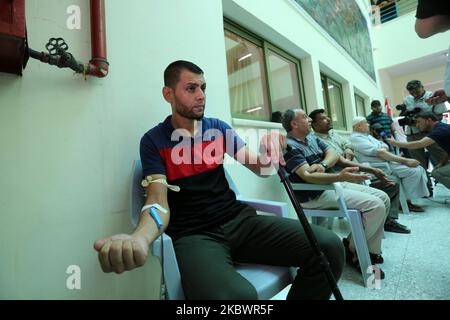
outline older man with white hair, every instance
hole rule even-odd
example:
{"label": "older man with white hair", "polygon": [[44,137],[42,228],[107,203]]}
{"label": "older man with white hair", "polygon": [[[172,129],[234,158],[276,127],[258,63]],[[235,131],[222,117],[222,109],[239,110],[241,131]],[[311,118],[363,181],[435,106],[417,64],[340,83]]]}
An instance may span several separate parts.
{"label": "older man with white hair", "polygon": [[356,157],[359,162],[376,163],[383,163],[388,162],[392,171],[392,174],[400,178],[405,189],[405,194],[408,200],[429,196],[429,192],[427,188],[427,176],[425,171],[420,165],[418,160],[397,156],[389,152],[388,146],[383,142],[376,139],[369,134],[369,126],[365,118],[357,116],[353,120],[353,132],[350,138]]}

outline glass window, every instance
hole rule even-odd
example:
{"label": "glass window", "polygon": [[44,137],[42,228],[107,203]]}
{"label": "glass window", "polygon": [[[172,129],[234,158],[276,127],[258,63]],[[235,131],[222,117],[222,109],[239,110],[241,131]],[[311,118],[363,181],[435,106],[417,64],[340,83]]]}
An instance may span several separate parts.
{"label": "glass window", "polygon": [[333,128],[341,130],[346,130],[345,113],[344,106],[343,102],[342,89],[341,85],[337,82],[322,74],[321,77],[322,85],[322,89],[324,100],[326,110],[333,123]]}
{"label": "glass window", "polygon": [[300,65],[299,61],[282,50],[228,22],[225,22],[225,41],[229,89],[232,117],[247,119],[279,122],[280,113],[290,108],[301,108],[304,98],[302,94]]}
{"label": "glass window", "polygon": [[283,112],[291,108],[300,108],[300,101],[299,78],[296,64],[276,53],[270,50],[269,51],[269,72],[271,92],[272,112],[279,111]]}
{"label": "glass window", "polygon": [[355,98],[356,112],[357,116],[362,116],[366,117],[366,113],[364,99],[360,96],[356,94],[355,93]]}
{"label": "glass window", "polygon": [[262,48],[231,32],[226,30],[225,35],[227,66],[229,89],[231,104],[231,112],[233,117],[266,120],[270,120],[270,110],[268,100],[268,96],[266,84],[265,67],[263,60],[263,52]]}

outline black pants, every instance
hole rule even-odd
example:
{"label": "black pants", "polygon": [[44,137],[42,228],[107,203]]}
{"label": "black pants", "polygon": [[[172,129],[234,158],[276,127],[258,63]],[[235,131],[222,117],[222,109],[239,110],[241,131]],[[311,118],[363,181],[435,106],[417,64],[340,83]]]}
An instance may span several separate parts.
{"label": "black pants", "polygon": [[[241,262],[296,267],[300,268],[288,294],[287,299],[329,299],[331,292],[327,279],[308,241],[299,220],[257,215],[253,208],[247,207],[237,217],[218,227],[201,233],[185,236],[175,240],[174,245],[179,266],[185,295],[189,299],[258,299],[255,288],[234,269],[233,262]],[[311,226],[321,247],[329,262],[336,281],[340,278],[344,263],[344,248],[339,238],[333,232],[318,226]]]}

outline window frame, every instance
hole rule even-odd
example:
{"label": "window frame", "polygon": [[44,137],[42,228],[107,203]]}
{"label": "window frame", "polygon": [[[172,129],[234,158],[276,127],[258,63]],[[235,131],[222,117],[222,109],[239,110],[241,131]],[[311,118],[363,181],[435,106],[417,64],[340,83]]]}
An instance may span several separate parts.
{"label": "window frame", "polygon": [[[365,99],[361,96],[356,93],[354,95],[355,99],[355,103],[356,115],[358,116],[362,116],[367,117],[366,105],[365,104]],[[362,115],[358,113],[358,106],[357,102],[359,98],[360,99],[362,103],[363,108],[363,112],[364,111]]]}
{"label": "window frame", "polygon": [[[301,60],[297,58],[275,45],[271,43],[263,38],[256,35],[250,31],[227,19],[224,19],[224,32],[227,31],[231,32],[244,39],[261,48],[263,54],[261,63],[263,63],[266,82],[262,84],[267,93],[268,105],[268,109],[270,115],[277,110],[274,109],[272,99],[274,90],[270,73],[269,51],[271,51],[285,59],[294,64],[297,75],[296,79],[298,84],[299,104],[306,112],[307,109],[301,65]],[[240,119],[260,121],[271,122],[271,119],[266,119],[256,116],[234,113],[230,103],[230,110],[232,118],[236,119]]]}
{"label": "window frame", "polygon": [[[346,110],[345,111],[343,92],[342,84],[336,80],[329,76],[324,73],[320,73],[322,87],[325,96],[324,105],[326,111],[329,116],[332,117],[332,113],[330,107],[330,98],[328,86],[330,85],[329,81],[333,82],[331,84],[339,88],[340,92],[339,97],[340,95],[341,104],[340,108],[342,117],[343,127],[337,126],[333,124],[333,128],[339,130],[347,131]],[[325,87],[323,84],[325,80]],[[332,122],[334,122],[332,119],[331,117]]]}

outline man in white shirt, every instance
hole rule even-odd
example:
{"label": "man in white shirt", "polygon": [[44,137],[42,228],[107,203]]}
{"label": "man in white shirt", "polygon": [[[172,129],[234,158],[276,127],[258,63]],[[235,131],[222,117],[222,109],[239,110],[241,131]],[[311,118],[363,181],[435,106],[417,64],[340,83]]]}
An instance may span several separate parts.
{"label": "man in white shirt", "polygon": [[378,163],[384,163],[388,162],[393,174],[402,180],[405,191],[406,198],[410,200],[429,196],[429,192],[427,188],[427,176],[425,171],[420,165],[418,160],[400,157],[393,154],[388,151],[388,146],[384,143],[376,139],[369,134],[369,125],[364,117],[355,117],[353,120],[353,131],[350,140],[354,149],[356,158],[359,162]]}

